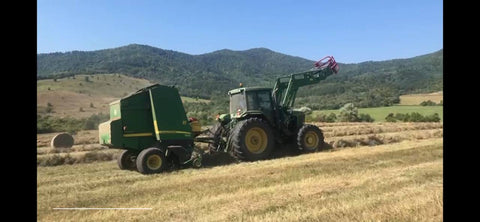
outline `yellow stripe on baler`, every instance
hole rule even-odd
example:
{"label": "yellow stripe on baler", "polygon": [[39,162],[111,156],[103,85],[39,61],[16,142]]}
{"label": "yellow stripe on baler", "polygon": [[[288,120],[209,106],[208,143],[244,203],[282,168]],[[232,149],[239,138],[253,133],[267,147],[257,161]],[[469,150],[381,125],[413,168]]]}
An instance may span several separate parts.
{"label": "yellow stripe on baler", "polygon": [[158,134],[160,133],[158,129],[157,121],[155,119],[154,122],[155,133]]}
{"label": "yellow stripe on baler", "polygon": [[125,134],[122,136],[127,137],[138,137],[147,136],[151,136],[154,134],[150,133],[134,133],[132,134]]}

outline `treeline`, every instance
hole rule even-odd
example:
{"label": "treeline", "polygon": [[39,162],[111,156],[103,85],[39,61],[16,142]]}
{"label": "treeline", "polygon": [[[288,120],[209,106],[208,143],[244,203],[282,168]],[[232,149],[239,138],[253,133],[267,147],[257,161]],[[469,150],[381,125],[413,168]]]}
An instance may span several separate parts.
{"label": "treeline", "polygon": [[405,113],[407,114],[401,113],[395,113],[397,114],[389,113],[388,116],[384,119],[388,122],[438,122],[440,121],[440,117],[438,113],[430,114],[432,115],[427,115],[423,116],[423,115],[417,112],[414,112],[410,113]]}
{"label": "treeline", "polygon": [[[368,114],[358,112],[358,108],[352,103],[348,103],[339,109],[340,113],[338,115],[332,112],[328,114],[322,113],[316,116],[312,116],[310,111],[306,117],[306,122],[326,122],[330,123],[335,122],[374,122],[375,120]],[[385,118],[386,122],[440,122],[441,119],[438,113],[436,113],[429,115],[423,115],[417,112],[413,112],[411,113],[389,113]],[[309,109],[303,106],[304,110],[308,110]]]}
{"label": "treeline", "polygon": [[[370,88],[367,86],[361,86],[350,89],[342,88],[341,92],[337,93],[320,93],[310,92],[314,95],[303,95],[308,89],[302,90],[301,95],[296,100],[296,106],[308,106],[314,110],[335,109],[341,108],[344,104],[354,102],[359,108],[389,106],[400,103],[399,95],[400,96],[399,92],[388,88]],[[337,84],[341,86],[341,83]]]}
{"label": "treeline", "polygon": [[430,100],[426,100],[428,101],[424,101],[419,104],[422,106],[436,106],[438,105],[443,106],[443,100],[441,100],[438,104]]}
{"label": "treeline", "polygon": [[356,106],[352,103],[347,103],[340,108],[340,112],[338,116],[334,113],[327,114],[321,113],[317,116],[314,118],[310,115],[306,115],[306,121],[311,122],[311,121],[318,122],[370,122],[374,122],[375,120],[369,114],[359,113],[358,110],[357,106]]}

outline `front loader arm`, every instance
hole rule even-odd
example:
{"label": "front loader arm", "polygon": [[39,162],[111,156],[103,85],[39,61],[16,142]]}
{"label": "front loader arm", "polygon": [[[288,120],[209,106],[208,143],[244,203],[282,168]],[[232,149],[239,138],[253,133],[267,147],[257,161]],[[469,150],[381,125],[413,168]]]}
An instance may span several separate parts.
{"label": "front loader arm", "polygon": [[282,107],[286,109],[293,107],[298,89],[303,86],[315,84],[325,79],[329,76],[333,74],[338,72],[338,65],[332,56],[326,56],[320,60],[315,63],[315,68],[308,71],[299,73],[291,74],[287,76],[277,78],[276,83],[273,89],[272,94],[276,106]]}

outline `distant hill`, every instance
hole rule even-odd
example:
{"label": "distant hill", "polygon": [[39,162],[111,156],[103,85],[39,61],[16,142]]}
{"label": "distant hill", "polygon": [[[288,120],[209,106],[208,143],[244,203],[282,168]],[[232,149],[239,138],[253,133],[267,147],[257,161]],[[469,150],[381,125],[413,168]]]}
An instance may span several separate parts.
{"label": "distant hill", "polygon": [[[62,53],[37,54],[37,78],[40,79],[85,74],[121,73],[132,77],[142,78],[168,85],[176,85],[182,95],[203,98],[225,97],[227,90],[238,87],[240,82],[247,86],[272,86],[276,77],[307,70],[313,67],[313,61],[298,57],[283,54],[264,48],[258,48],[241,51],[235,51],[226,49],[199,55],[191,55],[170,50],[166,50],[144,45],[134,44],[116,48],[85,52],[77,51]],[[409,93],[423,93],[443,90],[443,49],[433,53],[408,59],[398,59],[374,62],[366,62],[355,64],[340,64],[340,72],[317,85],[303,88],[299,91],[297,105],[307,105],[315,109],[328,109],[337,108],[348,102],[355,102],[359,107],[390,105],[398,101],[398,95]],[[319,55],[320,58],[326,55]]]}
{"label": "distant hill", "polygon": [[[37,81],[37,114],[44,116],[85,118],[98,113],[109,114],[109,103],[135,92],[140,89],[151,85],[152,83],[145,79],[134,78],[118,74],[104,74],[100,75],[77,75],[74,77],[69,77],[58,79],[46,79]],[[181,99],[187,104],[195,105],[198,103],[209,104],[209,100],[185,97]]]}
{"label": "distant hill", "polygon": [[[109,114],[109,103],[136,91],[141,88],[151,85],[148,80],[129,77],[118,74],[106,74],[104,75],[77,75],[74,77],[69,77],[55,80],[49,79],[41,80],[37,81],[37,114],[58,117],[67,117],[84,118],[98,113]],[[51,111],[46,111],[49,106]]]}

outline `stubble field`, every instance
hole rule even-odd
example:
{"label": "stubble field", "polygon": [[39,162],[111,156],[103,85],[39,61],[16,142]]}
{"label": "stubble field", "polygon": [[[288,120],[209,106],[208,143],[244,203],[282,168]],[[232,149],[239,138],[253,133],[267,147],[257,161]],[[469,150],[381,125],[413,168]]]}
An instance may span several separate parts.
{"label": "stubble field", "polygon": [[[133,171],[121,171],[114,160],[119,152],[97,145],[96,131],[85,131],[75,135],[76,143],[72,149],[56,150],[48,148],[48,142],[54,134],[37,136],[37,216],[40,221],[263,221],[443,221],[443,123],[317,123],[324,132],[329,149],[317,153],[283,157],[254,162],[218,164],[209,164],[203,169],[186,169],[154,175],[143,175]],[[93,209],[71,210],[58,208],[125,208],[121,209]]]}

